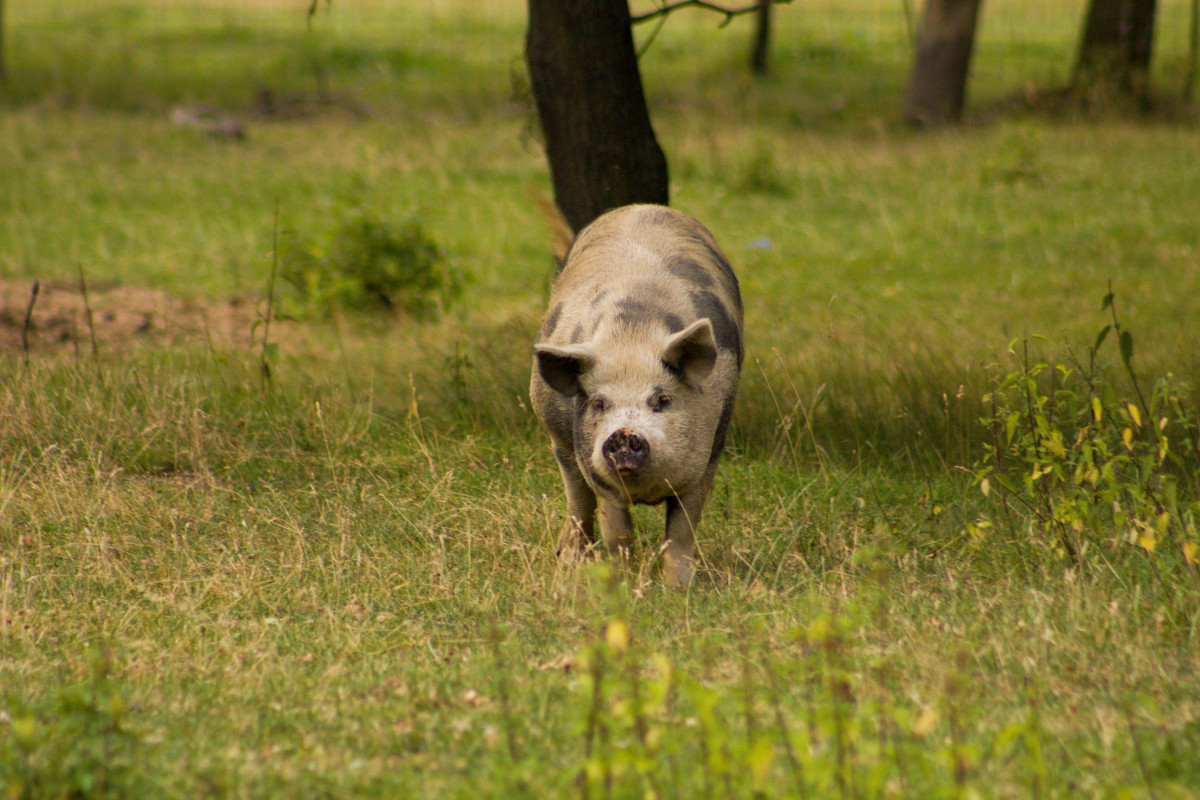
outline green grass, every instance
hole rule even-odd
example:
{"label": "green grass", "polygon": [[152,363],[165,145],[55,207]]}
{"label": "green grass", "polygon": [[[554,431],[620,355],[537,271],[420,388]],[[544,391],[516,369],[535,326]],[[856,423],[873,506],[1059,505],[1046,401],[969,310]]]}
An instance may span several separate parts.
{"label": "green grass", "polygon": [[[985,496],[977,484],[994,379],[1072,353],[1082,360],[1110,315],[1100,307],[1111,280],[1142,388],[1168,373],[1197,386],[1195,299],[1200,292],[1194,123],[1005,117],[931,135],[908,131],[893,112],[905,65],[902,5],[810,3],[782,9],[775,75],[759,84],[740,72],[748,28],[690,12],[673,19],[641,61],[657,130],[671,163],[673,202],[710,225],[738,268],[747,305],[748,356],[733,432],[699,536],[703,568],[690,592],[667,591],[654,570],[661,509],[637,509],[642,548],[630,574],[560,565],[553,554],[564,506],[553,459],[526,403],[529,351],[551,274],[550,231],[537,202],[550,186],[520,79],[521,3],[335,3],[312,26],[288,3],[23,4],[8,8],[9,80],[0,113],[0,278],[16,287],[0,323],[18,333],[32,281],[71,296],[83,271],[97,307],[147,287],[206,311],[182,339],[124,331],[98,313],[96,358],[81,313],[54,326],[51,292],[40,297],[28,359],[15,338],[0,354],[0,791],[11,797],[1200,797],[1200,576],[1183,548],[1197,541],[1197,464],[1185,447],[1197,420],[1193,393],[1169,428],[1176,461],[1117,476],[1139,498],[1176,482],[1179,496],[1153,553],[1129,541],[1154,515],[1117,527],[1103,502],[1080,514],[1089,548],[1072,563],[1054,537],[1075,518],[1039,519],[1039,503],[1089,496],[1045,481]],[[422,225],[464,293],[434,322],[354,314],[262,326],[275,242],[320,241],[354,213]],[[1063,81],[1078,14],[1023,2],[988,10],[976,70],[976,110],[1031,81],[1051,87]],[[214,103],[248,120],[245,141],[223,142],[169,122],[174,103]],[[1112,414],[1134,395],[1113,335],[1099,353]],[[299,98],[302,116],[256,117],[256,89]],[[1009,456],[1015,483],[1046,455],[1011,455],[1039,441],[1022,420]],[[1159,73],[1165,87],[1178,76],[1170,45]],[[1081,443],[1123,434],[1071,428]]]}

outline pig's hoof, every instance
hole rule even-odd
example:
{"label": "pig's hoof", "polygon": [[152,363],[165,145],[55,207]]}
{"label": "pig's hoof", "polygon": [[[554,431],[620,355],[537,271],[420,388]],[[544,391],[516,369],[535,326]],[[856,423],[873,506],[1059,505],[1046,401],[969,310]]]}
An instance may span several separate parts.
{"label": "pig's hoof", "polygon": [[666,585],[672,588],[686,589],[691,584],[694,573],[694,565],[692,559],[667,559],[664,564],[663,571],[663,577]]}

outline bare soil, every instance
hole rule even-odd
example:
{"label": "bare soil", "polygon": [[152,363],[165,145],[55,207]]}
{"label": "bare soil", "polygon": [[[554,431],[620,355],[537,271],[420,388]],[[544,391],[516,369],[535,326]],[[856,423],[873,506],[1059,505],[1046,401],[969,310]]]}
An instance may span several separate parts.
{"label": "bare soil", "polygon": [[40,283],[34,298],[33,281],[0,280],[0,355],[15,353],[51,353],[63,350],[91,351],[93,340],[100,351],[122,351],[141,346],[161,346],[192,342],[220,347],[250,347],[253,343],[253,327],[260,314],[253,300],[237,298],[214,302],[182,299],[158,290],[132,286],[88,287],[86,303],[79,285]]}

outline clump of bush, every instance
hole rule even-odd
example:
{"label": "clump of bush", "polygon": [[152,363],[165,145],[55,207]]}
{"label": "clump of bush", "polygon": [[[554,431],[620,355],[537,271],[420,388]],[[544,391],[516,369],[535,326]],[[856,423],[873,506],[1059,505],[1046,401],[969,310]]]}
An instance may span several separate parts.
{"label": "clump of bush", "polygon": [[[1018,358],[1015,370],[997,377],[993,390],[983,400],[991,410],[984,422],[992,432],[984,457],[973,467],[975,481],[986,496],[998,490],[1011,523],[1044,534],[1046,545],[1075,563],[1081,563],[1091,550],[1111,561],[1119,552],[1139,553],[1154,560],[1157,575],[1179,574],[1190,587],[1199,580],[1200,502],[1195,476],[1200,459],[1200,414],[1189,386],[1170,375],[1160,378],[1145,392],[1133,366],[1133,336],[1119,324],[1111,291],[1104,297],[1103,310],[1111,312],[1112,322],[1102,328],[1084,361],[1070,356],[1065,361],[1034,359],[1010,346]],[[1118,344],[1119,361],[1127,375],[1128,391],[1120,391],[1100,354],[1111,333]],[[970,535],[981,540],[994,523],[983,519],[968,526]]]}
{"label": "clump of bush", "polygon": [[460,291],[460,281],[446,266],[440,249],[417,220],[411,219],[399,224],[388,222],[374,212],[358,210],[345,215],[329,229],[306,239],[296,238],[282,254],[279,276],[295,290],[294,302],[284,302],[286,313],[296,316],[328,316],[336,310],[370,311],[400,313],[422,320],[432,319],[447,308]]}

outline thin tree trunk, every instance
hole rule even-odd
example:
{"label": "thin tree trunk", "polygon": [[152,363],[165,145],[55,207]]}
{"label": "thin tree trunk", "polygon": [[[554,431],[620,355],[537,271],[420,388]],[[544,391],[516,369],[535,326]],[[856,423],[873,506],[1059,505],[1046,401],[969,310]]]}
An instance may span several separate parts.
{"label": "thin tree trunk", "polygon": [[751,70],[753,74],[761,76],[766,75],[769,70],[769,56],[770,48],[773,0],[761,0],[759,8],[755,15],[756,19],[755,36],[751,54]]}
{"label": "thin tree trunk", "polygon": [[6,85],[7,79],[5,60],[5,37],[4,0],[0,0],[0,87]]}
{"label": "thin tree trunk", "polygon": [[529,18],[526,42],[526,56],[557,203],[571,228],[576,231],[608,209],[635,202],[668,203],[667,163],[653,131],[645,101],[632,35],[627,0],[528,0]]}
{"label": "thin tree trunk", "polygon": [[906,117],[921,124],[934,125],[959,121],[965,105],[966,87],[978,18],[982,0],[928,0],[918,34],[914,66],[902,108]]}
{"label": "thin tree trunk", "polygon": [[1196,81],[1198,64],[1200,60],[1200,0],[1192,0],[1190,8],[1189,59],[1184,85],[1183,98],[1185,102],[1190,102],[1193,98]]}

